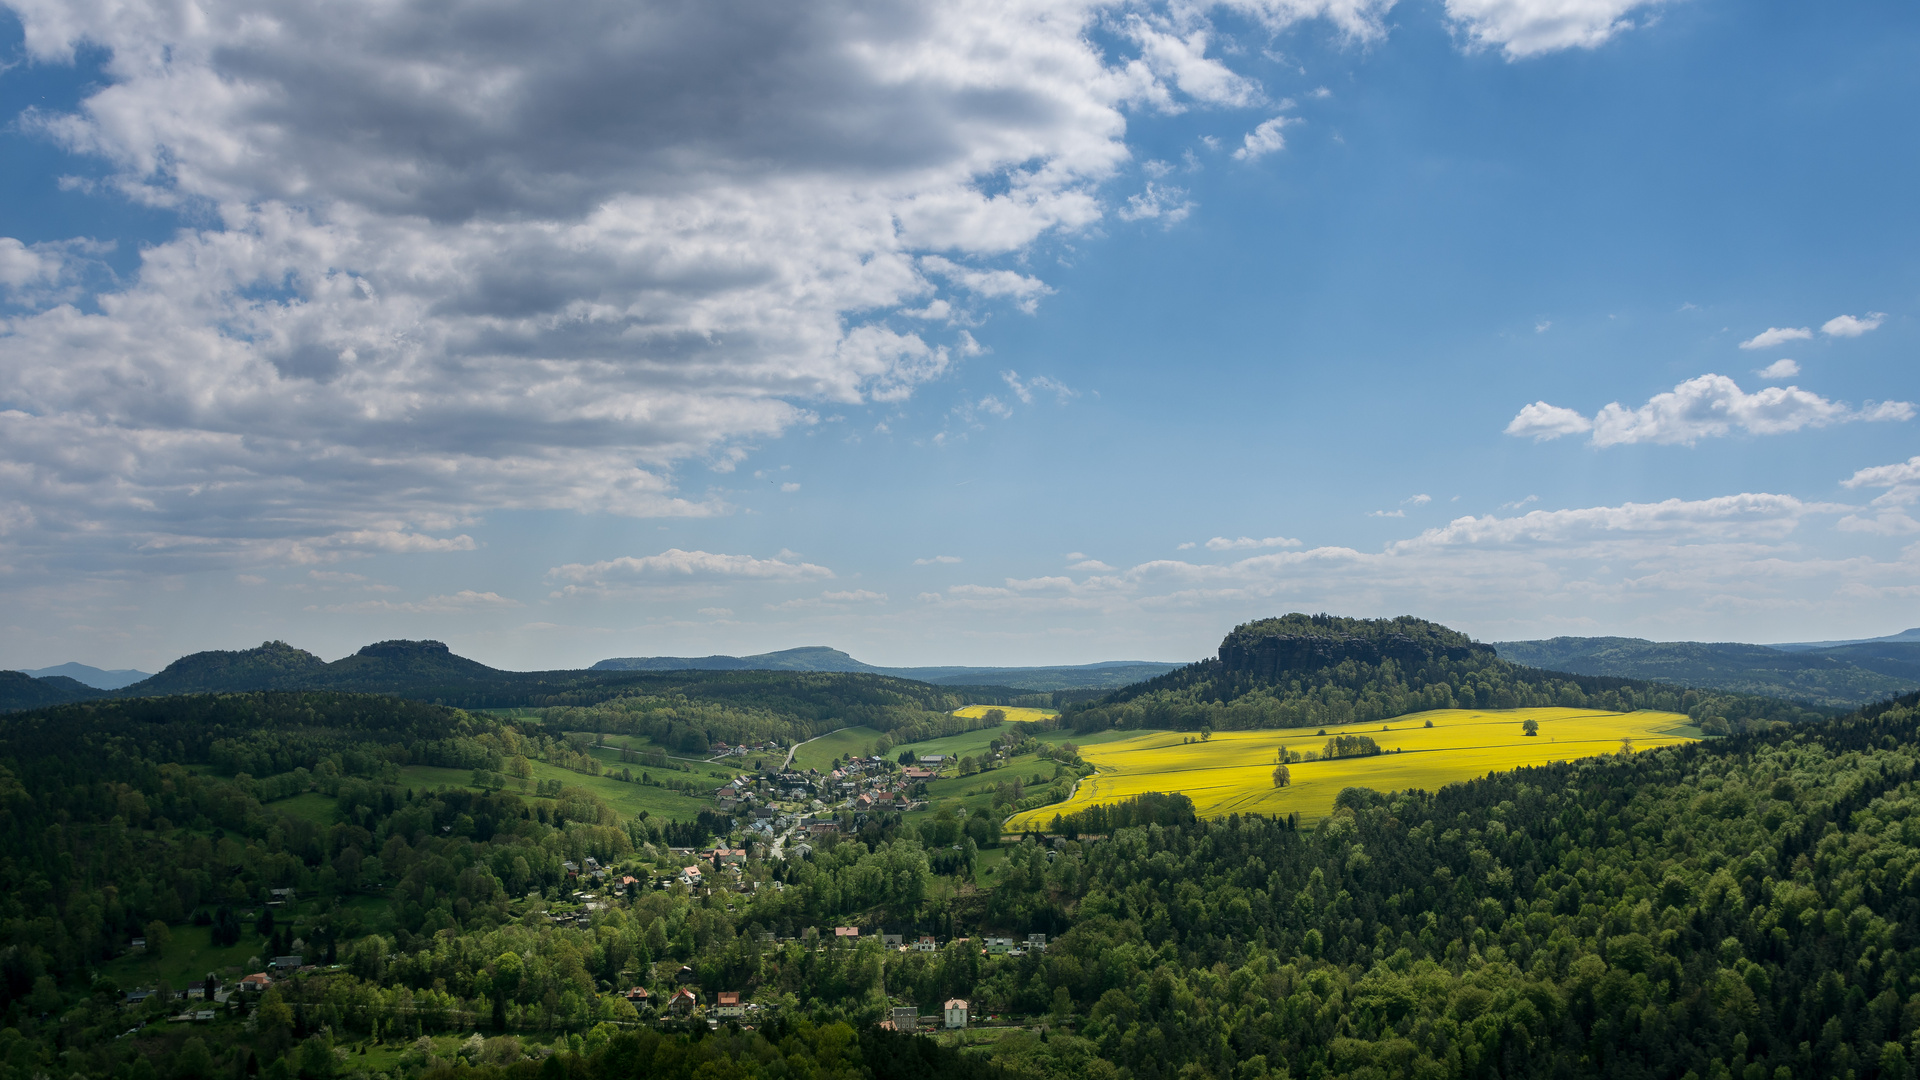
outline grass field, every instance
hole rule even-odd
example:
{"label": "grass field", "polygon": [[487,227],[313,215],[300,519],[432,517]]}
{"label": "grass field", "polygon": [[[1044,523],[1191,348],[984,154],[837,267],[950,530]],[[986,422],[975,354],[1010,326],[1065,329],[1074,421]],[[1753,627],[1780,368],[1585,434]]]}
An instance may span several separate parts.
{"label": "grass field", "polygon": [[[1623,738],[1631,738],[1636,750],[1693,741],[1700,734],[1685,715],[1645,711],[1623,714],[1559,708],[1494,711],[1441,710],[1398,717],[1386,723],[1335,728],[1217,732],[1205,743],[1189,732],[1148,732],[1113,741],[1084,740],[1081,756],[1099,771],[1083,781],[1068,802],[1026,811],[1007,820],[1007,832],[1045,827],[1054,815],[1152,792],[1185,793],[1202,816],[1217,817],[1237,812],[1276,815],[1296,813],[1309,822],[1327,815],[1342,788],[1365,787],[1383,791],[1435,788],[1498,771],[1619,751]],[[1369,735],[1387,752],[1382,755],[1292,763],[1290,787],[1274,788],[1271,777],[1281,745],[1297,752],[1320,751],[1329,736],[1337,734]],[[1524,736],[1521,723],[1530,718],[1539,721],[1539,735]]]}
{"label": "grass field", "polygon": [[[702,809],[713,809],[713,804],[707,799],[688,796],[662,788],[581,774],[536,761],[532,763],[532,780],[561,780],[565,785],[593,792],[621,815],[631,817],[644,810],[652,817],[664,817],[675,820],[691,820]],[[401,770],[403,784],[414,787],[435,788],[472,788],[471,771],[425,766],[408,766]],[[672,779],[699,779],[699,774],[673,772],[661,774]],[[508,790],[518,791],[509,780]],[[636,776],[644,770],[635,767]],[[523,797],[533,797],[527,792],[522,792]]]}
{"label": "grass field", "polygon": [[825,772],[829,771],[834,760],[839,757],[866,754],[883,733],[869,727],[847,727],[827,734],[800,746],[794,756],[794,767],[802,769],[812,768]]}
{"label": "grass field", "polygon": [[325,826],[333,824],[337,819],[337,800],[319,792],[306,792],[301,794],[274,801],[265,805],[272,809]]}

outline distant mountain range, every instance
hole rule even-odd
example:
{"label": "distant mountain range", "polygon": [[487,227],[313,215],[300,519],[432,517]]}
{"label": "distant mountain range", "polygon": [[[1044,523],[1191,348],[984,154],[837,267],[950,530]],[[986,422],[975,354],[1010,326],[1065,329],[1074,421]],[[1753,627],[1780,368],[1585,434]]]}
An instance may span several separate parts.
{"label": "distant mountain range", "polygon": [[1183,666],[1175,663],[1143,661],[1112,661],[1083,665],[1042,667],[980,667],[958,666],[911,667],[878,667],[857,660],[845,652],[822,646],[809,646],[741,657],[722,655],[699,657],[638,657],[605,659],[592,666],[593,671],[748,670],[781,670],[870,673],[943,685],[990,685],[1037,691],[1089,689],[1111,689],[1152,678]]}
{"label": "distant mountain range", "polygon": [[1494,643],[1501,658],[1529,666],[1578,674],[1614,676],[1661,681],[1706,689],[1764,695],[1829,707],[1851,707],[1920,689],[1920,628],[1881,638],[1848,641],[1761,645],[1738,643],[1660,642],[1624,637],[1563,637],[1543,640]]}
{"label": "distant mountain range", "polygon": [[961,690],[969,701],[990,704],[1049,704],[1033,695],[1090,694],[1168,670],[1177,665],[1122,662],[1063,668],[967,668],[883,669],[864,664],[835,649],[799,649],[760,657],[652,658],[605,662],[591,669],[524,672],[504,671],[455,654],[442,642],[397,640],[375,643],[330,664],[311,652],[275,640],[252,649],[203,651],[180,658],[156,674],[122,686],[102,690],[61,674],[37,678],[19,671],[0,671],[0,712],[90,699],[264,691],[328,691],[387,694],[468,707],[588,704],[637,688],[717,683],[731,673],[744,688],[761,681],[755,675],[798,677],[845,675],[892,687],[884,693],[927,696],[903,686],[902,679]]}
{"label": "distant mountain range", "polygon": [[75,662],[71,662],[51,667],[22,670],[23,674],[39,679],[54,677],[64,677],[96,689],[107,690],[119,689],[150,677],[150,673],[129,669],[105,670]]}

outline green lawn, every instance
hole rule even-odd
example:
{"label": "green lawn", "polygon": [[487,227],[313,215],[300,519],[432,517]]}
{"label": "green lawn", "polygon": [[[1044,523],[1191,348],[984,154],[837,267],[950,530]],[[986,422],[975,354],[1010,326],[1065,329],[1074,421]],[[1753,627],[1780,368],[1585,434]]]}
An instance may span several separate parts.
{"label": "green lawn", "polygon": [[[259,969],[247,967],[251,957],[265,958],[267,945],[249,926],[244,927],[239,943],[225,948],[215,948],[211,942],[212,928],[189,925],[170,926],[171,941],[163,955],[131,954],[110,960],[101,965],[102,972],[123,988],[151,987],[164,978],[175,992],[213,972],[226,984],[235,983],[243,975]],[[226,974],[227,968],[240,968],[239,974]]]}
{"label": "green lawn", "polygon": [[337,803],[334,798],[318,792],[307,792],[265,804],[270,808],[300,819],[308,820],[323,826],[332,825],[337,819]]}
{"label": "green lawn", "polygon": [[901,745],[890,752],[889,757],[896,757],[902,749],[912,749],[916,755],[940,754],[952,757],[977,755],[988,749],[991,741],[1000,735],[1007,725],[1003,724],[956,735]]}
{"label": "green lawn", "polygon": [[801,769],[812,768],[824,772],[829,771],[835,758],[867,753],[883,733],[867,727],[848,727],[828,734],[801,746],[795,754],[794,766]]}

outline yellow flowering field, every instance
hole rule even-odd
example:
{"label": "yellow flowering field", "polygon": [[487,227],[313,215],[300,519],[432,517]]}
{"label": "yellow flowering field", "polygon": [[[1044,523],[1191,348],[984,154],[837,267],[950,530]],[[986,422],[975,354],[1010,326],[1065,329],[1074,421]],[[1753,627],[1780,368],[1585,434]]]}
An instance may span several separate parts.
{"label": "yellow flowering field", "polygon": [[[1150,792],[1184,793],[1203,817],[1221,817],[1235,812],[1274,815],[1296,813],[1309,822],[1328,815],[1340,790],[1358,786],[1387,791],[1417,788],[1431,790],[1498,771],[1620,751],[1625,738],[1635,751],[1694,741],[1698,733],[1684,714],[1648,711],[1617,713],[1568,708],[1534,708],[1509,710],[1438,710],[1397,717],[1387,722],[1320,729],[1307,728],[1219,732],[1203,743],[1196,733],[1155,731],[1083,748],[1081,758],[1097,767],[1096,774],[1081,781],[1069,801],[1019,813],[1006,822],[1006,832],[1045,828],[1053,816]],[[1291,785],[1276,789],[1271,778],[1282,746],[1297,754],[1321,752],[1328,738],[1340,734],[1370,736],[1385,752],[1376,756],[1290,762]],[[1521,724],[1530,718],[1538,723],[1538,735],[1525,736]]]}
{"label": "yellow flowering field", "polygon": [[954,711],[952,715],[964,718],[978,719],[984,717],[988,710],[998,708],[1004,712],[1008,722],[1033,722],[1046,719],[1058,714],[1055,710],[1020,707],[981,705],[971,705]]}

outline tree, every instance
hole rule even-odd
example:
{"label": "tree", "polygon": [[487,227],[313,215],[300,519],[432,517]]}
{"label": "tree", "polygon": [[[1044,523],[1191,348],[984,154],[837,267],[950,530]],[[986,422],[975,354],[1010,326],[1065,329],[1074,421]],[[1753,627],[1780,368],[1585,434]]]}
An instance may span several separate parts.
{"label": "tree", "polygon": [[1291,777],[1290,770],[1286,764],[1276,766],[1272,774],[1273,783],[1276,788],[1283,788],[1290,785]]}
{"label": "tree", "polygon": [[897,763],[904,766],[913,764],[916,759],[913,749],[902,749],[897,758]]}
{"label": "tree", "polygon": [[989,726],[996,726],[1005,722],[1007,717],[1005,711],[1000,708],[990,708],[984,714],[982,720]]}
{"label": "tree", "polygon": [[1532,718],[1528,718],[1522,721],[1523,734],[1526,736],[1537,736],[1539,728],[1538,720]]}
{"label": "tree", "polygon": [[170,930],[164,921],[154,920],[147,924],[146,929],[147,952],[154,957],[160,957],[164,955],[170,942]]}

